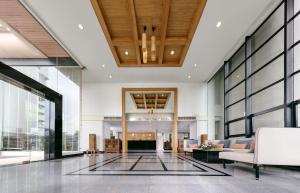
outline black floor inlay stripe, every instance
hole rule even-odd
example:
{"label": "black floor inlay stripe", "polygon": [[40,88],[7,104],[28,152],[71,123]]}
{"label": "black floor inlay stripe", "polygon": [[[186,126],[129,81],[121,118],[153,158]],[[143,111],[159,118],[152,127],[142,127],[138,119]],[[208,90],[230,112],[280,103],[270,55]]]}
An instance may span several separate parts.
{"label": "black floor inlay stripe", "polygon": [[168,170],[164,163],[160,157],[159,155],[158,157],[162,166],[164,170],[164,171],[168,171]]}
{"label": "black floor inlay stripe", "polygon": [[107,161],[111,160],[118,157],[121,157],[121,155],[116,155],[118,156],[115,156],[111,158],[106,159],[95,163],[86,167],[80,169],[66,174],[66,175],[70,175],[76,172],[78,172],[85,169],[90,168],[97,165],[101,163],[103,163]]}
{"label": "black floor inlay stripe", "polygon": [[132,171],[138,163],[142,158],[144,156],[140,156],[138,159],[132,166],[129,170],[130,171]]}
{"label": "black floor inlay stripe", "polygon": [[[180,155],[170,156],[170,154],[147,154],[139,153],[139,155],[131,155],[125,154],[112,157],[96,163],[89,166],[68,174],[66,175],[87,175],[118,176],[231,176],[227,174],[201,162],[188,157],[185,157]],[[160,169],[162,165],[162,170],[157,168],[158,165]],[[133,159],[136,161],[128,161]]]}
{"label": "black floor inlay stripe", "polygon": [[100,166],[95,167],[89,171],[96,171],[96,169],[102,167],[111,163],[119,159],[121,159],[121,157],[117,157],[119,158],[116,158],[105,163]]}
{"label": "black floor inlay stripe", "polygon": [[[209,166],[203,164],[198,161],[193,160],[189,158],[183,157],[185,159],[189,160],[198,164],[206,167],[218,172],[223,174],[227,176],[231,176],[230,175],[224,172],[218,170]],[[177,155],[178,157],[180,156],[178,155]]]}

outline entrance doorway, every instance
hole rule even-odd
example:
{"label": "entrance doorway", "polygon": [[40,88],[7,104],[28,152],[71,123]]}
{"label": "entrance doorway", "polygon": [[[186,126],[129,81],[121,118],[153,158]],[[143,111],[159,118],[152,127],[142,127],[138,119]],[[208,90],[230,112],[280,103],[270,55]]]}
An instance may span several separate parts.
{"label": "entrance doorway", "polygon": [[53,152],[54,137],[55,113],[55,104],[52,102],[44,98],[26,90],[4,81],[0,80],[0,165],[15,164],[43,160],[47,160],[55,158]]}
{"label": "entrance doorway", "polygon": [[[164,144],[169,144],[167,149],[177,152],[177,123],[178,119],[177,110],[177,88],[123,88],[122,91],[122,152],[127,152],[130,150],[164,150]],[[171,137],[169,141],[165,141],[161,131],[159,132],[162,128],[169,132]],[[164,122],[165,122],[169,125],[164,128]]]}

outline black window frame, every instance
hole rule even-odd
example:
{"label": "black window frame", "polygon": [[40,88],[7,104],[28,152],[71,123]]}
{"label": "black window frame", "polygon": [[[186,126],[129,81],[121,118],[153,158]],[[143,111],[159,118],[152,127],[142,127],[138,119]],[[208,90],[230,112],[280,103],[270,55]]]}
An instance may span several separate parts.
{"label": "black window frame", "polygon": [[[294,72],[294,53],[293,49],[300,43],[300,40],[294,42],[294,20],[300,15],[300,11],[294,14],[294,0],[282,0],[277,6],[258,27],[250,36],[246,36],[244,42],[228,60],[224,62],[223,69],[224,67],[224,137],[225,139],[233,137],[252,137],[254,134],[252,121],[253,117],[262,115],[282,109],[284,110],[284,127],[297,127],[297,105],[300,105],[300,100],[294,101],[294,75],[300,73],[300,69]],[[284,83],[284,99],[283,104],[254,113],[252,111],[252,102],[251,97],[275,85],[282,83]],[[282,56],[284,57],[284,76],[278,80],[266,85],[258,90],[252,92],[251,78],[256,74],[271,64]],[[251,71],[251,58],[257,53],[277,35],[283,31],[284,35],[284,40],[283,51],[275,55],[274,57],[254,71]],[[252,50],[251,43],[251,39],[277,11],[282,8],[283,5],[284,17],[284,24],[276,30],[267,38],[254,50]],[[228,120],[228,108],[244,100],[245,100],[245,115],[233,120]],[[245,97],[229,105],[229,98],[228,93],[244,82],[245,84]],[[228,88],[229,82],[228,78],[243,65],[245,65],[245,75],[244,79],[230,88]],[[245,120],[244,134],[230,135],[230,124],[241,120]],[[243,61],[233,69],[229,71],[232,58],[244,48],[245,50],[245,57]]]}

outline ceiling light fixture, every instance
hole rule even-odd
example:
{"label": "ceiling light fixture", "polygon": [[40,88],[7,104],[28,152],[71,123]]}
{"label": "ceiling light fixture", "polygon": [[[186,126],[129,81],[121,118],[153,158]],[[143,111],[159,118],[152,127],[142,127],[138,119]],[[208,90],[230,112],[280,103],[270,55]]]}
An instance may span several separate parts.
{"label": "ceiling light fixture", "polygon": [[191,75],[190,74],[187,76],[189,80],[190,78],[191,80]]}
{"label": "ceiling light fixture", "polygon": [[10,28],[7,27],[6,30],[10,32]]}
{"label": "ceiling light fixture", "polygon": [[172,55],[176,54],[175,53],[175,51],[173,50],[169,53]]}
{"label": "ceiling light fixture", "polygon": [[147,36],[146,34],[147,28],[145,25],[143,29],[144,30],[142,34],[142,54],[143,58],[142,56],[143,63],[147,63],[147,59],[148,55],[147,50]]}
{"label": "ceiling light fixture", "polygon": [[156,61],[156,38],[154,34],[156,29],[153,25],[152,27],[152,31],[153,33],[151,37],[151,61]]}
{"label": "ceiling light fixture", "polygon": [[105,68],[105,64],[102,64],[102,68]]}
{"label": "ceiling light fixture", "polygon": [[83,28],[85,27],[81,24],[78,24],[78,28],[81,30],[85,29]]}
{"label": "ceiling light fixture", "polygon": [[222,24],[221,21],[218,21],[216,25],[217,28],[221,27]]}
{"label": "ceiling light fixture", "polygon": [[110,73],[109,78],[112,79],[112,75]]}
{"label": "ceiling light fixture", "polygon": [[195,62],[194,67],[197,67],[197,64]]}
{"label": "ceiling light fixture", "polygon": [[125,54],[126,56],[130,54],[129,53],[126,49]]}
{"label": "ceiling light fixture", "polygon": [[2,27],[3,26],[0,22],[0,27]]}

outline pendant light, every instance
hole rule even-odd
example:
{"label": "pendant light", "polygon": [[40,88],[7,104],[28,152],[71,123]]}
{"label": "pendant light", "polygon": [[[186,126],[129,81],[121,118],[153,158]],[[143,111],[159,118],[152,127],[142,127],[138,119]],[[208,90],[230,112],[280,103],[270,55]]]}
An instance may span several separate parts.
{"label": "pendant light", "polygon": [[142,51],[143,63],[147,63],[147,59],[148,55],[147,50],[147,39],[146,32],[147,28],[148,27],[144,26],[144,32],[142,34]]}
{"label": "pendant light", "polygon": [[152,29],[151,44],[151,61],[156,61],[156,38],[154,34],[155,30],[155,28],[153,25]]}

